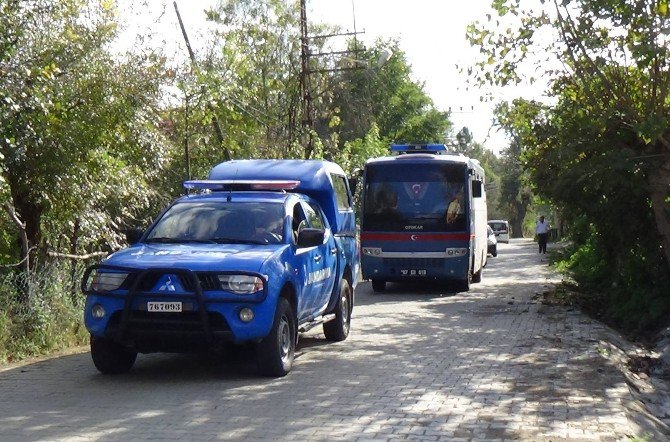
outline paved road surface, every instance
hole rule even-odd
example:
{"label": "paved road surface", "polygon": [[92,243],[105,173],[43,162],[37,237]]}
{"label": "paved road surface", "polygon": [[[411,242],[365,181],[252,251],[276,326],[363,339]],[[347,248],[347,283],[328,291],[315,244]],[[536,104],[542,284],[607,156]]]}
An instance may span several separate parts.
{"label": "paved road surface", "polygon": [[342,343],[327,343],[316,329],[301,339],[294,369],[285,379],[257,378],[248,353],[240,352],[231,363],[182,355],[140,355],[134,369],[125,376],[103,376],[96,372],[87,353],[71,355],[0,371],[0,440],[269,440],[468,440],[619,440],[642,432],[627,416],[623,403],[632,400],[623,376],[616,367],[600,354],[604,327],[569,308],[545,306],[533,297],[557,281],[530,241],[514,241],[509,245],[500,245],[498,258],[490,258],[482,282],[465,294],[450,293],[448,289],[392,284],[384,295],[373,294],[368,282],[358,287],[351,337]]}

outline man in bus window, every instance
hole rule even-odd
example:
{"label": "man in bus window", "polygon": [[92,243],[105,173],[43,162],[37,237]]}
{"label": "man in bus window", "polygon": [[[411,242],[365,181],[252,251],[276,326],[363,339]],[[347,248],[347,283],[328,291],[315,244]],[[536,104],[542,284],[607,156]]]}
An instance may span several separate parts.
{"label": "man in bus window", "polygon": [[390,217],[391,220],[396,220],[399,218],[398,205],[398,196],[396,192],[390,187],[385,187],[381,193],[380,191],[380,204],[381,208],[379,212],[382,215],[386,217]]}
{"label": "man in bus window", "polygon": [[448,224],[455,222],[461,212],[462,207],[461,200],[462,202],[463,193],[462,189],[455,194],[451,197],[451,200],[448,206],[446,216],[446,220]]}

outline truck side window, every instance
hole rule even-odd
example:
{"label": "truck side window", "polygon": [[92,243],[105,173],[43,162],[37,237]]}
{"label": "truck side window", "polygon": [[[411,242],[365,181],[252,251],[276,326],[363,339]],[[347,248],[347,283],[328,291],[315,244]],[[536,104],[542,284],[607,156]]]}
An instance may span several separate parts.
{"label": "truck side window", "polygon": [[325,224],[319,210],[310,204],[306,204],[305,208],[308,221],[311,228],[321,229],[324,230],[325,228]]}
{"label": "truck side window", "polygon": [[301,230],[307,226],[307,219],[300,203],[296,203],[293,209],[292,220],[292,230],[293,242],[297,243],[298,234],[300,230]]}
{"label": "truck side window", "polygon": [[332,180],[336,198],[337,202],[338,210],[347,210],[351,208],[351,203],[349,199],[349,195],[346,178],[340,175],[331,174],[331,178]]}

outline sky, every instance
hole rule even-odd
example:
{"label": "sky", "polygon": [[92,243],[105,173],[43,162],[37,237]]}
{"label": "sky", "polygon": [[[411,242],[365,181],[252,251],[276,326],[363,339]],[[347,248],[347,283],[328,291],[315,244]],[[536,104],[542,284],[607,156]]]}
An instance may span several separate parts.
{"label": "sky", "polygon": [[[529,99],[539,99],[543,92],[541,85],[521,85],[513,87],[482,90],[470,83],[467,74],[458,68],[473,66],[479,58],[479,50],[470,46],[465,37],[466,26],[477,20],[484,21],[486,14],[491,12],[490,0],[448,1],[443,0],[307,0],[307,22],[327,23],[339,26],[345,31],[364,31],[358,38],[370,46],[377,38],[397,38],[412,69],[414,80],[424,83],[426,91],[440,111],[451,111],[451,118],[456,132],[466,125],[476,140],[497,154],[509,144],[503,133],[492,126],[494,105],[501,101],[509,101],[520,96]],[[121,0],[123,17],[123,5],[129,2],[149,4],[151,12],[145,15],[128,18],[130,33],[134,27],[150,27],[156,38],[163,40],[167,53],[187,54],[171,0]],[[206,45],[207,29],[203,11],[218,0],[176,0],[192,46],[196,53]],[[494,101],[483,102],[479,99],[489,91]]]}

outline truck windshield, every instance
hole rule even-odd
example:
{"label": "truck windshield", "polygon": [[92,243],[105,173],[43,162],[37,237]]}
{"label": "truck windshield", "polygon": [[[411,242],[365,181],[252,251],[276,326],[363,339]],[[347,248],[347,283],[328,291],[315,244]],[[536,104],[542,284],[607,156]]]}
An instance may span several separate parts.
{"label": "truck windshield", "polygon": [[192,242],[225,243],[277,244],[283,241],[284,206],[280,203],[239,203],[208,201],[206,202],[187,202],[177,203],[168,209],[149,233],[144,241],[148,242],[177,243]]}
{"label": "truck windshield", "polygon": [[367,166],[365,182],[362,229],[369,231],[403,231],[414,230],[440,232],[447,231],[466,231],[467,196],[465,187],[466,171],[465,165],[457,164],[418,164],[409,162],[401,164],[372,164]]}

